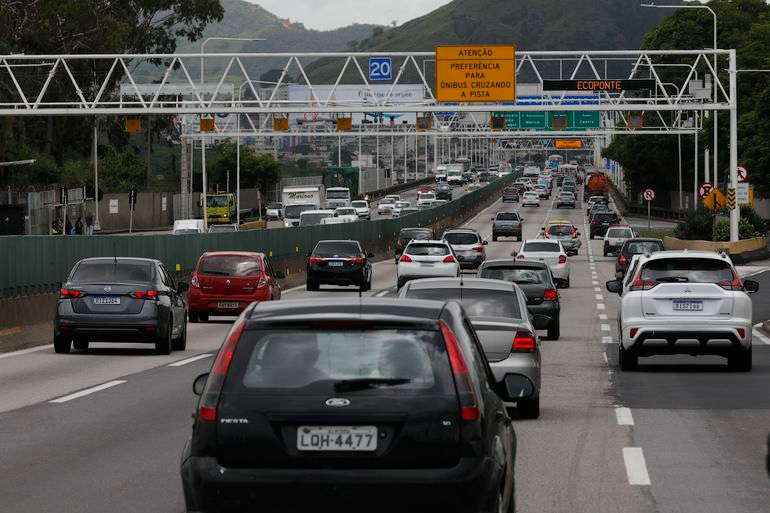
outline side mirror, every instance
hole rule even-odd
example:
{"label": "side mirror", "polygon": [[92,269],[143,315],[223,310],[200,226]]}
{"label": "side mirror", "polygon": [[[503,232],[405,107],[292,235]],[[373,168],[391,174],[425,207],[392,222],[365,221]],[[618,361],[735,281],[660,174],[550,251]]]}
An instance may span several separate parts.
{"label": "side mirror", "polygon": [[306,255],[307,257],[311,257],[312,256],[312,252],[307,252]]}
{"label": "side mirror", "polygon": [[369,253],[366,253],[366,257],[369,258],[374,258],[375,255],[371,252],[367,252]]}
{"label": "side mirror", "polygon": [[541,315],[537,314],[537,315],[532,316],[532,324],[536,330],[541,330],[548,329],[550,322],[551,324],[551,319],[549,316]]}
{"label": "side mirror", "polygon": [[513,250],[510,255],[510,256],[515,257],[517,256],[518,252],[517,250]]}
{"label": "side mirror", "polygon": [[577,236],[579,237],[581,234],[581,232],[577,231],[576,233],[576,237]]}
{"label": "side mirror", "polygon": [[606,282],[606,289],[610,292],[615,293],[619,295],[621,294],[623,289],[622,284],[619,280],[612,280]]}
{"label": "side mirror", "polygon": [[495,219],[495,217],[491,217],[491,220],[494,221]]}
{"label": "side mirror", "polygon": [[534,386],[531,380],[527,376],[516,374],[506,374],[502,381],[496,384],[495,390],[502,400],[506,402],[512,402],[522,398],[530,397],[534,392]]}
{"label": "side mirror", "polygon": [[189,284],[185,282],[179,282],[177,286],[177,293],[181,293],[180,294],[189,290]]}
{"label": "side mirror", "polygon": [[746,280],[742,283],[747,293],[752,294],[758,292],[759,288],[759,282],[752,280]]}
{"label": "side mirror", "polygon": [[200,396],[202,393],[206,383],[209,373],[204,373],[195,378],[193,385],[193,391],[195,395]]}
{"label": "side mirror", "polygon": [[485,246],[488,245],[488,241],[486,240],[485,240],[481,243]]}
{"label": "side mirror", "polygon": [[287,277],[283,271],[275,271],[274,276],[278,279],[283,279]]}

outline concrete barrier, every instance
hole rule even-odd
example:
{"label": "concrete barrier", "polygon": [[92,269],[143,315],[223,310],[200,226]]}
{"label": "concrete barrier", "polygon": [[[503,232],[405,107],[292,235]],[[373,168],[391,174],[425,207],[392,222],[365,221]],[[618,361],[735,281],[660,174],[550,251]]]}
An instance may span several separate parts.
{"label": "concrete barrier", "polygon": [[768,249],[766,237],[759,237],[732,242],[717,242],[701,240],[683,240],[669,236],[665,236],[663,240],[664,246],[667,250],[682,250],[718,252],[724,251],[730,254],[732,261],[737,264],[742,264],[753,261],[764,259],[770,257],[770,252]]}

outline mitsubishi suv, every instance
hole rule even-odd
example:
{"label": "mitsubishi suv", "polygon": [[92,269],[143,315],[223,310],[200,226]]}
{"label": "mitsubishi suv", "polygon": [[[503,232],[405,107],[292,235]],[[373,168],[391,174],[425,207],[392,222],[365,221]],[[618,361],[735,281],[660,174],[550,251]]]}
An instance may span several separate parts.
{"label": "mitsubishi suv", "polygon": [[625,278],[627,286],[618,280],[608,281],[606,285],[609,292],[621,294],[618,317],[619,349],[619,363],[621,370],[635,370],[639,357],[680,354],[699,355],[716,355],[726,357],[730,369],[747,372],[752,369],[752,301],[749,295],[759,289],[759,282],[749,280],[741,281],[729,257],[725,254],[696,251],[664,251],[652,254],[636,255],[638,260]]}

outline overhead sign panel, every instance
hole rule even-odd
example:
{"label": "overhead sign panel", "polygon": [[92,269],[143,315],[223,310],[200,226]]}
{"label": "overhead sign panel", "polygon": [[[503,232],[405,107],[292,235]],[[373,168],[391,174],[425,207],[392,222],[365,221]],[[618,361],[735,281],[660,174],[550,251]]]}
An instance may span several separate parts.
{"label": "overhead sign panel", "polygon": [[480,45],[478,46],[436,46],[436,97],[439,102],[482,102],[515,101],[515,45]]}
{"label": "overhead sign panel", "polygon": [[627,91],[650,90],[655,88],[655,81],[650,79],[620,79],[600,80],[593,79],[589,80],[543,80],[543,91],[595,91],[618,92]]}
{"label": "overhead sign panel", "polygon": [[582,140],[556,140],[554,144],[556,148],[561,149],[582,149],[583,145]]}

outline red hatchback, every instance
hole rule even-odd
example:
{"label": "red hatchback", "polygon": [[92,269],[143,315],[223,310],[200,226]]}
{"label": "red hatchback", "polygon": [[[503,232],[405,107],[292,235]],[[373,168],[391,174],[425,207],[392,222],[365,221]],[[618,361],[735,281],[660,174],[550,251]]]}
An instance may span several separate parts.
{"label": "red hatchback", "polygon": [[281,299],[281,288],[276,279],[285,278],[284,273],[273,270],[269,260],[263,253],[239,252],[212,252],[201,255],[191,280],[188,299],[189,322],[207,321],[210,315],[239,315],[251,302],[277,300]]}

